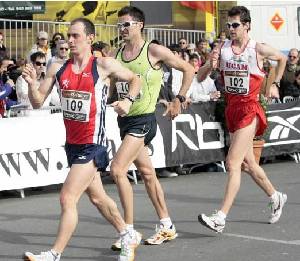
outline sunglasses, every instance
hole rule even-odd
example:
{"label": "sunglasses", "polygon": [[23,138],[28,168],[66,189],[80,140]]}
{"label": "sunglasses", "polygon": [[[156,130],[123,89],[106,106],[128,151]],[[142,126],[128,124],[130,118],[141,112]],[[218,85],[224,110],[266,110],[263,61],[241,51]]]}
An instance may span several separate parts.
{"label": "sunglasses", "polygon": [[58,37],[54,39],[54,41],[61,40],[61,39],[62,38]]}
{"label": "sunglasses", "polygon": [[241,24],[242,23],[235,22],[231,23],[227,22],[226,24],[228,29],[230,29],[232,27],[234,29],[238,28]]}
{"label": "sunglasses", "polygon": [[126,21],[128,22],[121,23],[117,23],[117,27],[120,28],[127,28],[133,25],[133,24],[137,24],[139,22],[133,21]]}
{"label": "sunglasses", "polygon": [[61,47],[60,50],[64,50],[68,51],[70,49],[68,48]]}
{"label": "sunglasses", "polygon": [[298,57],[296,56],[289,55],[289,56],[287,57],[292,58],[294,59]]}
{"label": "sunglasses", "polygon": [[187,43],[185,42],[179,42],[179,44],[181,44],[182,45]]}
{"label": "sunglasses", "polygon": [[34,63],[38,66],[46,66],[46,62],[42,63],[38,61],[37,61]]}

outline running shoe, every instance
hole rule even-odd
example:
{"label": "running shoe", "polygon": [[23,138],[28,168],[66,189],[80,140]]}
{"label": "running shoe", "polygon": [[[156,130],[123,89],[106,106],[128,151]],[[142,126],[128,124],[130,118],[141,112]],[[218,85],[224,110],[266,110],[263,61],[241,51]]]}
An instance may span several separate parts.
{"label": "running shoe", "polygon": [[141,239],[141,234],[135,231],[134,232],[136,233],[132,233],[128,232],[122,237],[121,238],[121,250],[120,254],[118,258],[118,261],[134,261],[135,254],[135,250],[138,245],[137,246],[137,241],[138,233]]}
{"label": "running shoe", "polygon": [[218,233],[222,233],[224,228],[225,228],[225,220],[219,216],[217,212],[216,212],[211,215],[212,216],[207,216],[204,214],[202,214],[198,216],[198,220],[201,224],[214,231]]}
{"label": "running shoe", "polygon": [[280,192],[277,192],[277,199],[273,200],[270,201],[269,205],[271,209],[271,215],[269,221],[270,224],[274,224],[275,223],[279,220],[282,213],[282,210],[287,200],[287,195]]}
{"label": "running shoe", "polygon": [[46,252],[42,252],[38,255],[36,255],[34,254],[29,252],[25,252],[24,257],[23,256],[24,261],[59,261],[61,256],[60,254],[58,255],[56,255],[50,250]]}
{"label": "running shoe", "polygon": [[[121,238],[122,237],[118,238],[116,242],[113,245],[112,243],[111,249],[114,251],[120,251],[121,249]],[[142,239],[142,234],[138,232],[135,229],[135,244],[137,248],[140,244]]]}
{"label": "running shoe", "polygon": [[149,238],[145,240],[145,244],[148,245],[159,245],[163,243],[164,242],[170,241],[176,238],[177,238],[178,234],[176,233],[176,229],[174,225],[174,224],[169,228],[165,228],[161,223],[159,230],[156,226],[156,233],[152,236]]}

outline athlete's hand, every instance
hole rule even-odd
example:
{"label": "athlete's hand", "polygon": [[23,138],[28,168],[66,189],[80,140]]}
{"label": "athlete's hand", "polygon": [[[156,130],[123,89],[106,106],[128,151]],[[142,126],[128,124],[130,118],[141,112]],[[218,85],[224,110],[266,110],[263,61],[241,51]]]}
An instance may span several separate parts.
{"label": "athlete's hand", "polygon": [[272,84],[269,89],[269,91],[267,91],[266,96],[266,97],[271,98],[278,98],[279,100],[279,92],[278,87],[274,84]]}
{"label": "athlete's hand", "polygon": [[190,105],[192,102],[191,98],[189,97],[187,97],[185,102],[182,103],[182,107],[183,109],[187,109]]}
{"label": "athlete's hand", "polygon": [[214,48],[211,52],[209,56],[210,64],[210,65],[212,69],[216,69],[218,66],[218,62],[220,53],[218,52],[220,52],[218,48]]}
{"label": "athlete's hand", "polygon": [[113,102],[111,105],[114,109],[115,112],[122,117],[126,116],[129,113],[130,107],[132,104],[132,102],[131,101],[127,99],[124,99],[120,101]]}
{"label": "athlete's hand", "polygon": [[181,113],[181,104],[179,100],[178,99],[174,99],[173,101],[168,104],[167,108],[163,114],[163,116],[169,116],[172,120]]}
{"label": "athlete's hand", "polygon": [[26,64],[25,68],[23,69],[22,76],[29,85],[33,85],[35,82],[37,78],[36,70],[35,69],[32,64]]}

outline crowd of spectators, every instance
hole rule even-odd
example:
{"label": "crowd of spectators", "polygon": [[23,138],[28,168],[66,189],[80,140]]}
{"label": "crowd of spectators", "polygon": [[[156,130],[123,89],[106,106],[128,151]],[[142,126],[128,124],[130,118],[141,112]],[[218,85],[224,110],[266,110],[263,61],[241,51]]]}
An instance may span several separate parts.
{"label": "crowd of spectators", "polygon": [[[48,32],[41,31],[37,33],[36,42],[29,51],[26,59],[15,60],[7,55],[7,49],[4,45],[4,35],[0,31],[0,117],[5,117],[12,106],[19,107],[20,109],[16,116],[31,116],[42,113],[33,112],[32,107],[28,98],[28,91],[27,84],[24,80],[21,75],[22,70],[26,62],[31,62],[36,69],[38,78],[40,83],[44,79],[46,71],[50,64],[58,60],[65,61],[69,58],[69,46],[63,34],[59,32],[54,33],[50,42]],[[219,100],[223,92],[224,88],[219,71],[213,71],[206,79],[202,80],[198,74],[199,68],[205,64],[208,60],[211,50],[220,46],[223,42],[227,40],[226,31],[221,31],[217,39],[211,42],[205,39],[201,39],[196,42],[188,42],[186,38],[181,38],[175,43],[169,46],[173,53],[192,65],[195,70],[195,75],[191,86],[187,94],[187,99],[184,105],[186,107],[191,103],[214,101]],[[289,52],[288,59],[284,73],[280,83],[280,99],[286,96],[299,97],[300,93],[300,65],[299,50],[292,48]],[[158,102],[166,105],[177,95],[181,85],[182,79],[182,72],[163,64],[162,66],[163,72],[162,87],[160,93]],[[265,94],[275,78],[276,70],[276,64],[265,59],[263,67],[266,75],[262,88],[262,94]],[[112,49],[116,47],[98,40],[92,45],[93,53],[96,57],[101,57],[110,56]],[[59,106],[60,102],[57,87],[54,86],[53,91],[46,101],[44,105],[47,109],[50,105]],[[176,176],[175,172],[171,170],[166,172],[164,169],[158,171],[162,176],[169,177]],[[122,46],[122,41],[118,39],[118,47]],[[160,44],[158,40],[152,40],[153,43]],[[43,114],[47,111],[42,108]]]}

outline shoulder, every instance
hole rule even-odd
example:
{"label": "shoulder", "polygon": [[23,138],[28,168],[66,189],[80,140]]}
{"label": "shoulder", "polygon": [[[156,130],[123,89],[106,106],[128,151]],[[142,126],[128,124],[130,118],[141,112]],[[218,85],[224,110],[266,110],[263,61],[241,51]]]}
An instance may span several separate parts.
{"label": "shoulder", "polygon": [[165,54],[170,51],[169,49],[164,46],[152,43],[150,43],[148,47],[148,50],[151,55],[158,58],[162,57]]}

